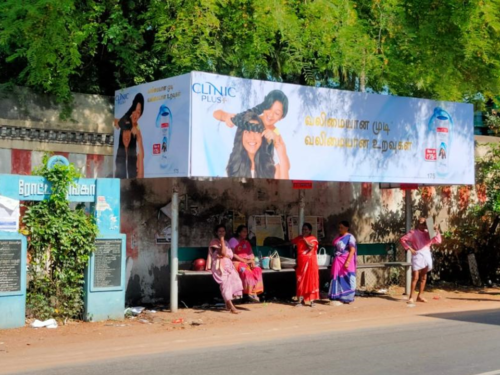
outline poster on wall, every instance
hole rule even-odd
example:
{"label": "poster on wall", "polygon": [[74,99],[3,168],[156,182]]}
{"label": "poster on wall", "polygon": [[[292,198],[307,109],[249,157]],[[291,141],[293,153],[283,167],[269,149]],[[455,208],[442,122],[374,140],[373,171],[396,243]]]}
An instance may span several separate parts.
{"label": "poster on wall", "polygon": [[245,215],[239,212],[235,211],[233,211],[233,221],[232,225],[233,233],[236,234],[237,234],[237,230],[239,226],[245,226],[246,224],[246,219]]}
{"label": "poster on wall", "polygon": [[325,181],[416,183],[434,184],[474,184],[473,106],[469,104],[437,101],[354,92],[246,79],[196,72],[191,74],[191,158],[190,175],[204,177],[234,177]]}
{"label": "poster on wall", "polygon": [[0,196],[0,231],[5,231],[16,232],[19,230],[20,204],[18,200],[9,198],[4,196]]}
{"label": "poster on wall", "polygon": [[256,242],[257,246],[268,246],[275,245],[284,241],[284,233],[283,229],[282,216],[280,215],[273,216],[269,215],[255,215],[250,226],[249,225],[249,230],[255,234],[256,238]]}
{"label": "poster on wall", "polygon": [[114,177],[119,178],[164,177],[188,176],[189,166],[190,74],[175,77],[120,90],[115,93],[114,148]]}

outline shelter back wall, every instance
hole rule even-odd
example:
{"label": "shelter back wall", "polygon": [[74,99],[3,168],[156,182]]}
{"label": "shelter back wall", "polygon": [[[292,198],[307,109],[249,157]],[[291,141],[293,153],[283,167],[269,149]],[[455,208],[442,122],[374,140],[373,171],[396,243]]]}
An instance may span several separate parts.
{"label": "shelter back wall", "polygon": [[[170,226],[170,218],[159,211],[170,202],[173,179],[122,180],[121,207],[122,212],[121,231],[127,235],[127,276],[128,280],[127,299],[128,303],[154,303],[168,299],[169,288],[168,245],[156,245],[156,239],[164,228]],[[291,181],[265,180],[251,180],[245,183],[235,179],[206,180],[178,179],[180,202],[180,210],[179,247],[206,247],[211,238],[214,225],[229,220],[234,210],[248,217],[252,215],[263,215],[267,210],[286,216],[299,214],[299,191],[293,189]],[[305,214],[325,217],[325,237],[322,242],[328,246],[336,234],[336,229],[340,220],[349,220],[352,224],[351,230],[359,242],[369,243],[389,242],[398,237],[404,228],[403,193],[397,189],[393,190],[380,190],[376,184],[315,182],[312,190],[305,190]]]}

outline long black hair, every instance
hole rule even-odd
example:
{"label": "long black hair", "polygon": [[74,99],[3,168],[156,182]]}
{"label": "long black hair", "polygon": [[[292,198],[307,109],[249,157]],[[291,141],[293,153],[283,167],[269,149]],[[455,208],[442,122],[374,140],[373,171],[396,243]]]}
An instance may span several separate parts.
{"label": "long black hair", "polygon": [[[238,120],[238,128],[234,140],[233,150],[231,152],[226,170],[229,177],[252,177],[251,172],[251,161],[247,151],[244,149],[242,140],[244,131],[248,131],[262,133],[264,130],[264,126],[259,116],[255,113],[246,111]],[[276,170],[273,159],[273,155],[269,152],[268,148],[261,144],[254,157],[255,169],[255,177],[260,178],[274,178]]]}
{"label": "long black hair", "polygon": [[[289,104],[288,97],[280,90],[271,90],[265,97],[263,102],[248,110],[240,113],[236,115],[232,118],[232,121],[238,128],[245,127],[245,116],[249,113],[254,113],[258,115],[262,114],[264,110],[267,110],[271,108],[273,104],[277,101],[281,103],[283,107],[283,112],[282,119],[285,118],[288,112]],[[274,155],[274,142],[268,142],[265,148],[268,154],[272,156]]]}
{"label": "long black hair", "polygon": [[282,118],[285,118],[287,114],[289,105],[288,98],[281,90],[271,90],[265,97],[263,102],[248,110],[257,114],[261,115],[265,109],[266,110],[270,109],[274,103],[274,102],[278,101],[282,104],[283,108],[283,113]]}
{"label": "long black hair", "polygon": [[130,142],[128,146],[128,152],[125,151],[125,146],[123,140],[123,135],[124,131],[131,131],[133,127],[131,117],[132,112],[136,111],[137,104],[141,103],[141,117],[144,111],[144,96],[139,92],[135,97],[130,108],[118,122],[120,130],[119,139],[119,143],[115,163],[115,178],[133,178],[137,177],[137,139],[132,133],[130,136]]}
{"label": "long black hair", "polygon": [[132,128],[131,114],[136,110],[137,104],[141,104],[141,117],[144,111],[144,96],[140,93],[138,93],[134,98],[131,106],[129,109],[119,121],[118,123],[121,130],[131,130]]}
{"label": "long black hair", "polygon": [[248,110],[235,115],[232,119],[233,122],[237,127],[244,126],[244,122],[243,120],[246,114],[250,112],[260,115],[266,110],[270,109],[274,103],[274,102],[278,101],[282,104],[283,108],[283,113],[282,118],[285,118],[287,114],[289,105],[287,96],[280,90],[273,90],[266,95],[263,102]]}

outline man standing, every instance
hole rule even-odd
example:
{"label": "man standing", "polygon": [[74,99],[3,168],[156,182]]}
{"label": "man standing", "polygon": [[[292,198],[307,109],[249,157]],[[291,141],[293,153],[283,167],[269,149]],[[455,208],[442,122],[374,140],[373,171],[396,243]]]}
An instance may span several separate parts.
{"label": "man standing", "polygon": [[412,253],[412,275],[411,290],[408,302],[409,304],[413,304],[413,295],[418,281],[420,280],[419,292],[417,298],[417,302],[427,302],[423,295],[427,278],[427,274],[432,268],[431,244],[440,244],[442,241],[441,235],[436,225],[434,228],[436,232],[436,236],[431,239],[427,227],[426,218],[420,217],[418,221],[417,228],[411,231],[401,238],[400,242],[404,248]]}

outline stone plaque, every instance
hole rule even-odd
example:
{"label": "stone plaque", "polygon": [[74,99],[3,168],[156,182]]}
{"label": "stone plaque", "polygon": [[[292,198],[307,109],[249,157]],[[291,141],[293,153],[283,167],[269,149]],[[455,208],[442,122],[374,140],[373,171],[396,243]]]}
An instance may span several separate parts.
{"label": "stone plaque", "polygon": [[94,288],[101,288],[120,287],[121,285],[122,261],[122,239],[96,239],[96,246],[94,264]]}
{"label": "stone plaque", "polygon": [[21,291],[21,266],[22,244],[21,240],[12,240],[0,239],[0,293],[5,292],[14,292]]}

